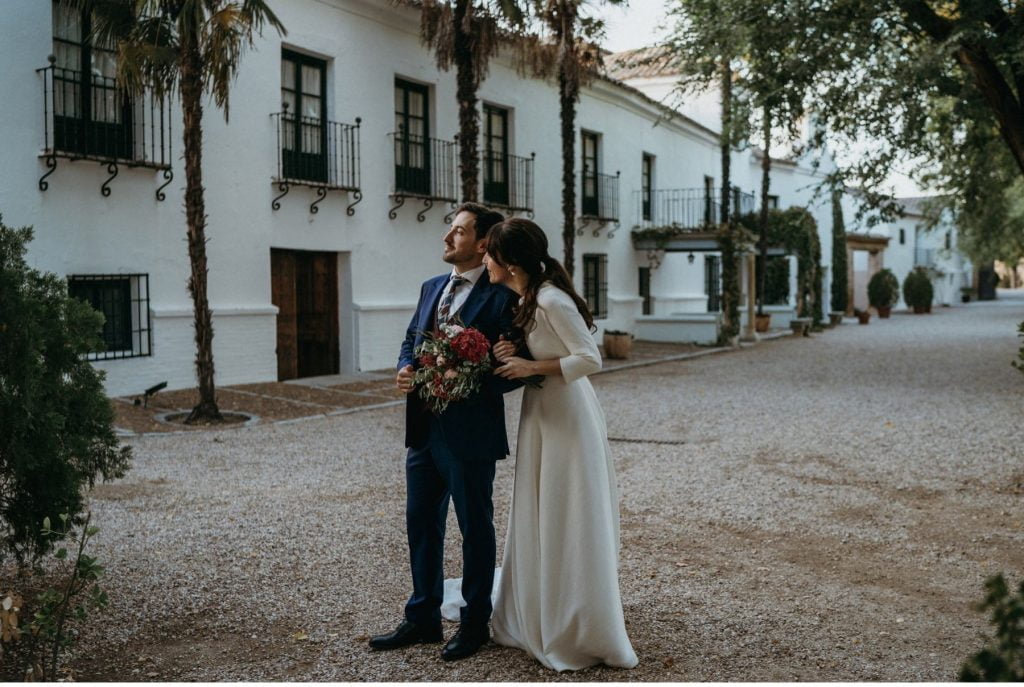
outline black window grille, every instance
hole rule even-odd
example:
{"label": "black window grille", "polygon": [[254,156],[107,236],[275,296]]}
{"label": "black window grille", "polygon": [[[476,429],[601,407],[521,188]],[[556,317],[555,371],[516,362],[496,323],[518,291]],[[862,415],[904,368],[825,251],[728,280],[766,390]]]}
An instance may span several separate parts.
{"label": "black window grille", "polygon": [[70,295],[86,302],[103,315],[105,320],[102,331],[103,348],[89,353],[86,357],[91,360],[106,360],[150,356],[152,347],[149,304],[148,274],[92,274],[88,275],[72,275],[68,277],[68,290]]}
{"label": "black window grille", "polygon": [[508,111],[494,106],[484,105],[484,182],[483,195],[485,202],[503,206],[509,206],[509,181]]}
{"label": "black window grille", "polygon": [[652,217],[652,206],[653,174],[654,156],[647,154],[643,154],[642,159],[641,182],[641,212],[642,220],[646,221],[650,221]]}
{"label": "black window grille", "polygon": [[599,153],[598,134],[590,132],[582,131],[582,183],[581,204],[582,216],[599,216],[600,201],[599,164]]}
{"label": "black window grille", "polygon": [[395,79],[395,191],[427,196],[431,193],[433,146],[429,134],[429,92],[427,87],[402,80]]}
{"label": "black window grille", "polygon": [[952,243],[952,237],[951,232],[947,231],[944,238],[944,246],[945,250],[950,250]]}
{"label": "black window grille", "polygon": [[136,97],[129,96],[116,81],[117,62],[115,45],[95,42],[92,33],[92,16],[89,11],[72,7],[67,3],[54,0],[52,5],[53,49],[49,66],[36,70],[43,76],[45,151],[50,168],[54,167],[56,157],[105,161],[125,161],[130,166],[147,166],[165,170],[165,178],[169,180],[171,128],[170,98],[158,99],[151,93]]}
{"label": "black window grille", "polygon": [[605,318],[608,314],[607,303],[607,254],[583,254],[583,263],[584,299],[595,318]]}
{"label": "black window grille", "polygon": [[769,209],[779,209],[779,195],[768,195],[767,197]]}
{"label": "black window grille", "polygon": [[721,308],[721,265],[719,256],[715,255],[707,255],[705,258],[705,293],[708,297],[707,306],[707,311],[711,313],[719,312]]}
{"label": "black window grille", "polygon": [[900,228],[899,233],[899,244],[901,245],[905,245],[906,236],[905,229]]}
{"label": "black window grille", "polygon": [[280,123],[282,174],[284,178],[324,183],[329,182],[329,150],[326,91],[326,62],[303,54],[283,50],[281,64],[281,93],[283,110]]}
{"label": "black window grille", "polygon": [[716,202],[715,185],[713,176],[704,176],[703,213],[703,220],[705,225],[710,225],[718,221],[717,213],[719,212],[720,204]]}
{"label": "black window grille", "polygon": [[[658,189],[651,192],[651,210],[649,218],[643,216],[643,191],[634,191],[642,197],[637,199],[637,226],[673,226],[684,229],[698,230],[707,228],[710,208],[710,224],[716,223],[721,209],[720,190],[714,189],[709,190],[702,188],[668,189]],[[753,194],[742,192],[734,186],[732,196],[734,216],[752,212],[756,203]]]}
{"label": "black window grille", "polygon": [[652,304],[650,287],[651,273],[651,267],[638,267],[638,294],[642,299],[642,315],[650,315],[652,312]]}

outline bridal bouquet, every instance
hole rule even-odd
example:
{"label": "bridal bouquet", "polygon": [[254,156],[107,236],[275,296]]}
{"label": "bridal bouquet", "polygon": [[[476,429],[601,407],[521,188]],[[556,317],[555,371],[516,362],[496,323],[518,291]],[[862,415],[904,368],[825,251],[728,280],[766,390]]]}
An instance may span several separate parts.
{"label": "bridal bouquet", "polygon": [[438,334],[425,333],[425,339],[415,351],[420,367],[415,373],[414,379],[420,396],[434,413],[441,414],[451,401],[463,400],[480,389],[484,375],[491,371],[490,342],[479,330],[454,323],[440,325]]}

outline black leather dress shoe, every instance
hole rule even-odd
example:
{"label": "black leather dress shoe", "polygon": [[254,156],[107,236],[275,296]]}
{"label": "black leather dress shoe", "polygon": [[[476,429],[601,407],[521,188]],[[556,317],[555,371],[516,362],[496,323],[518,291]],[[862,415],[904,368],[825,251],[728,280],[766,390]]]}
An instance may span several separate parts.
{"label": "black leather dress shoe", "polygon": [[442,651],[442,658],[447,661],[451,661],[466,658],[476,653],[490,639],[489,630],[487,624],[479,625],[470,625],[463,622],[453,637],[446,645]]}
{"label": "black leather dress shoe", "polygon": [[429,628],[417,625],[405,619],[394,631],[388,634],[374,636],[369,641],[370,647],[375,650],[390,650],[421,643],[435,643],[443,640],[443,634],[440,626]]}

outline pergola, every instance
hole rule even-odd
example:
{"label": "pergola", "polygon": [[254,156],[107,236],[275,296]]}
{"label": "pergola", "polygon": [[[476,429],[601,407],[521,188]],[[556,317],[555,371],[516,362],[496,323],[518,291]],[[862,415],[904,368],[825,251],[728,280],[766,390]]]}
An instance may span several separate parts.
{"label": "pergola", "polygon": [[[633,239],[634,248],[639,251],[646,251],[652,262],[656,260],[655,255],[659,252],[693,253],[704,252],[721,252],[721,247],[715,232],[697,230],[678,234],[663,240],[652,238]],[[757,255],[756,244],[751,243],[738,245],[736,250],[744,257],[741,277],[742,283],[750,283],[756,270],[755,263]],[[754,328],[756,301],[756,288],[747,288],[747,323],[741,338],[745,341],[756,341],[758,337]],[[790,255],[782,246],[769,246],[767,252],[769,258]]]}
{"label": "pergola", "polygon": [[866,234],[846,233],[847,267],[847,308],[846,315],[852,315],[854,308],[854,294],[855,292],[853,251],[858,250],[867,251],[869,255],[868,274],[868,279],[883,267],[883,261],[882,256],[890,241],[888,237]]}

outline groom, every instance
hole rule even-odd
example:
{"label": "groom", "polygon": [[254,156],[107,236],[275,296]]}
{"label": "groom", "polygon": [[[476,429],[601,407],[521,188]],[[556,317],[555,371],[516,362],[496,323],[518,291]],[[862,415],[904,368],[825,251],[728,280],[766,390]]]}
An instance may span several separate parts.
{"label": "groom", "polygon": [[514,292],[500,285],[491,284],[483,262],[489,229],[504,219],[502,215],[474,202],[460,206],[449,231],[444,236],[443,260],[453,266],[452,271],[424,282],[417,306],[401,346],[396,384],[407,396],[406,429],[407,530],[414,590],[405,607],[405,620],[391,633],[373,637],[368,644],[375,650],[395,649],[413,644],[443,641],[440,608],[443,598],[443,544],[449,501],[453,502],[463,540],[463,607],[458,631],[441,652],[445,661],[469,657],[489,640],[488,622],[492,611],[491,599],[496,553],[492,495],[496,461],[509,454],[502,395],[520,384],[488,375],[479,392],[462,401],[452,402],[440,416],[430,412],[414,390],[413,376],[418,364],[414,351],[422,341],[424,332],[435,331],[439,325],[456,319],[483,332],[492,345],[512,328]]}

